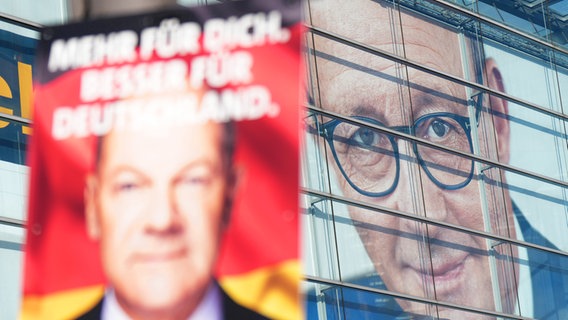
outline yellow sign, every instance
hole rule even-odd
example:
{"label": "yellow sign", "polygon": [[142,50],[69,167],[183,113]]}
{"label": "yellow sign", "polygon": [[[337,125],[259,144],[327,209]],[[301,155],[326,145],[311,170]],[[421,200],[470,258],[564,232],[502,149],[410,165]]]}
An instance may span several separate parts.
{"label": "yellow sign", "polygon": [[[31,119],[33,110],[32,109],[32,65],[20,62],[19,62],[17,63],[18,75],[19,103],[20,107],[21,117],[27,119]],[[13,99],[12,89],[4,78],[0,76],[0,97]],[[0,114],[14,115],[14,110],[5,106],[0,106]],[[22,133],[29,135],[32,131],[29,126],[22,126]],[[10,122],[0,120],[0,128],[4,128],[8,126]]]}

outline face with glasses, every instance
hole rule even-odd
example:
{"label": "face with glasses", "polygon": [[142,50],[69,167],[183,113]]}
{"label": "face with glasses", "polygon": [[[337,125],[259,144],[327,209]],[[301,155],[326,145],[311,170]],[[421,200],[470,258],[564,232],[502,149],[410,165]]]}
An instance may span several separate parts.
{"label": "face with glasses", "polygon": [[[481,156],[508,162],[509,129],[506,120],[481,114],[482,108],[490,108],[495,112],[507,114],[507,103],[497,98],[472,94],[465,87],[322,38],[316,38],[314,46],[320,57],[316,58],[319,96],[316,103],[327,110],[351,117],[352,121],[321,116],[317,122],[319,133],[325,139],[330,163],[335,170],[341,193],[353,199],[467,228],[483,231],[488,222],[497,233],[497,221],[514,224],[508,191],[480,187],[474,162],[458,153],[471,153],[478,144]],[[351,207],[349,213],[375,269],[391,291],[494,311],[500,309],[495,305],[486,238],[363,209]],[[314,1],[311,10],[314,25],[389,52],[393,52],[430,67],[463,78],[465,73],[476,74],[472,67],[462,64],[463,59],[472,61],[471,52],[461,50],[458,35],[450,29],[421,20],[417,16],[394,10],[375,1]],[[516,292],[499,275],[499,290],[504,312],[514,309]],[[493,60],[487,60],[484,65],[486,76],[484,84],[498,90],[503,90],[500,74]],[[479,319],[481,315],[440,308],[435,311],[438,316],[453,319]],[[400,299],[399,304],[407,311],[419,314],[433,314],[424,305]],[[397,132],[458,151],[452,153],[396,136]],[[487,197],[487,207],[482,207],[482,196]]]}

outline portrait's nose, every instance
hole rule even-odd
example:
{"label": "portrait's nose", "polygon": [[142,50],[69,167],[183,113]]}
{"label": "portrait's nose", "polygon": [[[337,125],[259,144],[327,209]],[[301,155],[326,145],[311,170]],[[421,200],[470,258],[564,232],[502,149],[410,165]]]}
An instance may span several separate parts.
{"label": "portrait's nose", "polygon": [[150,199],[148,207],[146,209],[146,216],[145,218],[147,230],[157,232],[167,232],[175,229],[179,221],[179,219],[174,199],[172,193],[166,186],[162,187],[155,187],[152,193],[149,195]]}
{"label": "portrait's nose", "polygon": [[413,157],[408,143],[402,139],[398,140],[399,158],[399,172],[398,183],[392,194],[389,195],[387,199],[387,207],[407,213],[416,213],[420,191],[416,188],[419,188],[418,177],[418,170],[415,161],[408,161]]}
{"label": "portrait's nose", "polygon": [[[448,206],[447,197],[451,196],[452,190],[444,190],[436,185],[422,172],[422,178],[424,205],[424,211],[427,218],[439,221],[452,223],[451,218],[451,213]],[[448,232],[448,229],[430,224],[428,226],[429,237],[438,238],[440,233]]]}
{"label": "portrait's nose", "polygon": [[[398,186],[391,196],[392,208],[407,213],[425,216],[431,219],[448,222],[449,214],[445,196],[447,192],[452,192],[440,188],[428,177],[423,168],[419,165],[415,155],[410,149],[410,144],[399,141],[399,149],[401,150],[400,173]],[[419,225],[414,220],[406,219],[401,219],[401,229],[413,233],[417,233]],[[434,236],[439,230],[429,225],[430,235]]]}

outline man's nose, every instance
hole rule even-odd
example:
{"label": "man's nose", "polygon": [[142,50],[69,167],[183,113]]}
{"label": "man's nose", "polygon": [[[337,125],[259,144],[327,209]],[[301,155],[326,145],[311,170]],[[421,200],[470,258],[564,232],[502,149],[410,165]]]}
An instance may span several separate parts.
{"label": "man's nose", "polygon": [[415,164],[404,161],[400,161],[399,168],[399,178],[397,187],[389,197],[391,203],[387,205],[393,209],[401,211],[405,213],[416,213],[419,205],[418,200],[420,192],[417,188],[419,187],[417,176],[418,171]]}
{"label": "man's nose", "polygon": [[399,159],[398,164],[399,175],[397,185],[392,194],[387,197],[387,207],[407,213],[416,213],[419,208],[420,189],[419,180],[419,172],[417,163],[411,149],[411,145],[403,139],[398,140]]}
{"label": "man's nose", "polygon": [[[392,195],[392,208],[406,213],[424,216],[430,219],[447,222],[449,218],[446,197],[447,190],[443,190],[436,185],[428,176],[418,162],[414,153],[411,149],[410,143],[406,144],[399,141],[399,150],[406,150],[401,152],[399,179],[398,185]],[[402,219],[402,229],[412,232],[417,232],[418,225],[414,220],[406,219]],[[431,230],[433,226],[429,226],[429,231],[437,232],[437,230]]]}
{"label": "man's nose", "polygon": [[160,232],[168,232],[176,229],[179,222],[179,215],[176,206],[174,196],[167,186],[162,187],[155,187],[151,195],[149,195],[150,199],[150,203],[146,210],[146,216],[145,218],[147,231]]}

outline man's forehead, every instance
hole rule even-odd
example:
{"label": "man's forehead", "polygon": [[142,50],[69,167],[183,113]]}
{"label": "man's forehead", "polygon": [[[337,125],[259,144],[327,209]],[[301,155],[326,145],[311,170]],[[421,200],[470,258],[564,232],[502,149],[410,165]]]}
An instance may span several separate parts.
{"label": "man's forehead", "polygon": [[[418,15],[402,10],[395,9],[391,6],[368,0],[357,0],[349,1],[330,0],[326,1],[315,1],[311,9],[313,25],[343,36],[407,58],[430,67],[452,73],[457,76],[463,76],[459,39],[457,33],[445,26],[421,19]],[[316,36],[315,51],[323,52],[336,57],[349,56],[352,61],[358,61],[369,68],[381,68],[381,64],[391,63],[380,58],[370,58],[369,54],[359,53],[345,45]],[[341,72],[341,66],[331,66],[326,72],[328,77],[333,77],[335,73]]]}
{"label": "man's forehead", "polygon": [[371,117],[392,125],[401,125],[426,113],[437,112],[450,112],[465,115],[467,102],[464,88],[449,81],[444,80],[422,72],[411,75],[412,83],[405,83],[397,79],[393,80],[388,74],[378,75],[370,74],[360,70],[347,69],[328,82],[324,81],[320,87],[322,108],[347,115],[355,115]]}
{"label": "man's forehead", "polygon": [[200,142],[205,142],[209,145],[221,148],[221,139],[223,131],[223,124],[208,121],[208,122],[181,125],[159,124],[145,130],[139,129],[112,130],[107,134],[100,138],[100,151],[103,159],[109,152],[116,155],[116,150],[126,148],[137,151],[144,150],[152,153],[155,147],[165,148],[169,148],[173,151],[191,148],[193,144]]}

